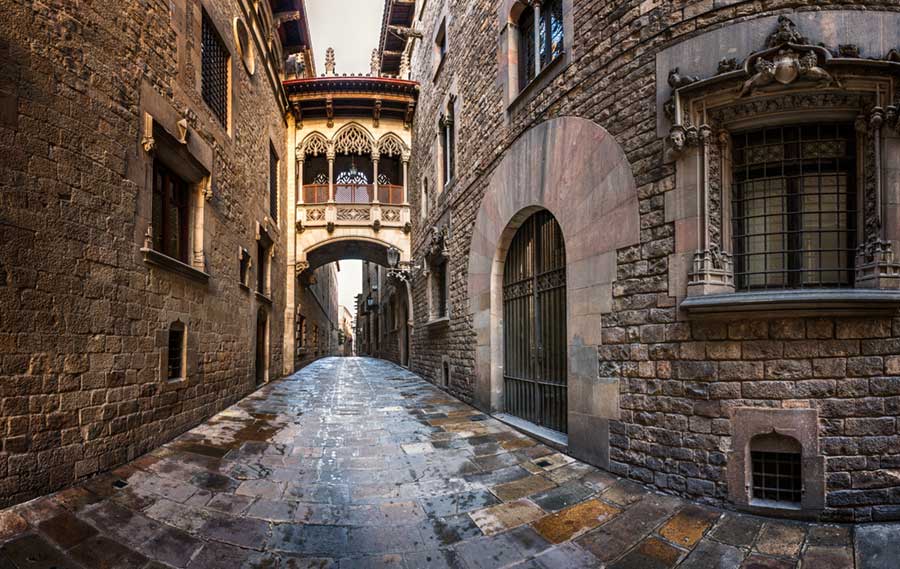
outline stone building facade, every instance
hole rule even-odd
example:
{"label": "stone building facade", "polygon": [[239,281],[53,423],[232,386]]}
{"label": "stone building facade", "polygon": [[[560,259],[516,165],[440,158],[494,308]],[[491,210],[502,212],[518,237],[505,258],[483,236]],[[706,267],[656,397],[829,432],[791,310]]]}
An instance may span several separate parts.
{"label": "stone building facade", "polygon": [[362,281],[362,292],[357,303],[357,351],[359,355],[365,355],[388,360],[403,366],[408,366],[409,362],[412,322],[409,288],[404,278],[398,278],[399,273],[391,272],[389,268],[375,263],[363,262]]}
{"label": "stone building facade", "polygon": [[295,329],[295,350],[294,369],[298,369],[322,357],[342,354],[342,346],[339,341],[340,319],[341,315],[338,298],[338,281],[339,263],[331,263],[313,271],[310,277],[301,282],[297,290]]}
{"label": "stone building facade", "polygon": [[[283,283],[294,278],[286,266],[288,211],[286,198],[287,98],[280,81],[285,50],[297,55],[313,73],[304,18],[280,18],[270,3],[247,0],[87,3],[62,0],[41,3],[6,0],[0,11],[0,197],[0,373],[3,447],[0,456],[0,506],[49,492],[142,455],[292,368],[293,358],[284,352],[284,314],[292,302]],[[303,12],[302,0],[277,3],[280,9]]]}
{"label": "stone building facade", "polygon": [[[569,453],[628,478],[701,501],[767,514],[849,521],[900,519],[900,328],[897,262],[900,189],[897,173],[897,86],[900,13],[892,3],[771,1],[624,1],[429,0],[416,2],[409,43],[390,60],[410,61],[412,78],[420,84],[409,185],[413,220],[411,369],[468,401],[566,448]],[[551,359],[564,369],[562,388],[554,377],[534,389],[545,407],[515,400],[515,369],[546,368]],[[552,290],[564,302],[535,299],[557,327],[520,328],[529,316],[511,307]],[[529,271],[531,255],[550,268],[517,282],[516,271]]]}

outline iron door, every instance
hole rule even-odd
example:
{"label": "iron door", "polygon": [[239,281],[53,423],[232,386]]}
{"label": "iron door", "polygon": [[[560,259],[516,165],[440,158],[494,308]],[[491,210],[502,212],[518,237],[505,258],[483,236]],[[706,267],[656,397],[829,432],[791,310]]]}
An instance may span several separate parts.
{"label": "iron door", "polygon": [[533,423],[563,433],[567,432],[567,370],[565,246],[561,230],[553,215],[543,209],[529,217],[514,236],[506,257],[503,283],[504,325],[504,396],[505,412]]}

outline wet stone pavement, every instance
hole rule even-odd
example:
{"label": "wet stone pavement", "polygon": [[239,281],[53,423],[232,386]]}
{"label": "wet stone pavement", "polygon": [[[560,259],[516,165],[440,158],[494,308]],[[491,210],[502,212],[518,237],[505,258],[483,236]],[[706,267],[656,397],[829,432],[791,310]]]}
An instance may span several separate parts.
{"label": "wet stone pavement", "polygon": [[794,523],[729,513],[653,492],[563,456],[449,396],[404,369],[382,361],[360,358],[323,359],[289,378],[267,386],[174,441],[128,465],[76,487],[0,512],[0,569],[323,568],[564,568],[653,569],[680,568],[827,569],[900,567],[900,525],[848,526]]}

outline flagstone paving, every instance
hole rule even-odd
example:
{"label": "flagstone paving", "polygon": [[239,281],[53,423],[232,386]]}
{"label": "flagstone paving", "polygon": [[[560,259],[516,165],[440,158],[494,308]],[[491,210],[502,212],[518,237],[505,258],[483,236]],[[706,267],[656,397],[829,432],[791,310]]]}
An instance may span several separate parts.
{"label": "flagstone paving", "polygon": [[194,569],[367,568],[371,567],[492,569],[513,568],[704,569],[708,568],[883,569],[900,567],[900,525],[880,524],[849,526],[788,522],[726,512],[660,494],[568,458],[443,393],[410,372],[386,362],[362,358],[330,358],[315,363],[291,377],[268,386],[163,447],[123,467],[64,491],[0,512],[0,569],[160,569],[173,567]]}

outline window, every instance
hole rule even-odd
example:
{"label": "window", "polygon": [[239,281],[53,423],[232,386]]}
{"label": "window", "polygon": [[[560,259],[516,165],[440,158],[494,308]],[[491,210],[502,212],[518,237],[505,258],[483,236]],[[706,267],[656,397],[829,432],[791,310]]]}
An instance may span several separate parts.
{"label": "window", "polygon": [[158,252],[185,263],[189,263],[189,229],[190,197],[188,184],[157,160],[154,163],[152,215],[153,248]]}
{"label": "window", "polygon": [[429,183],[427,178],[423,178],[423,183],[420,204],[420,210],[421,218],[423,219],[427,218],[428,214],[429,198],[430,200],[429,191]]}
{"label": "window", "polygon": [[530,6],[525,6],[518,18],[516,24],[518,31],[518,90],[522,91],[542,70],[552,63],[562,55],[564,46],[563,8],[562,0],[546,0],[540,4],[539,13],[539,22],[535,21],[536,10]]}
{"label": "window", "polygon": [[562,0],[546,0],[541,4],[540,42],[541,68],[545,67],[551,63],[562,54],[563,48],[563,17]]}
{"label": "window", "polygon": [[519,42],[518,51],[518,70],[519,90],[521,91],[528,85],[535,75],[535,43],[534,20],[534,10],[530,6],[525,8],[519,18],[518,23]]}
{"label": "window", "polygon": [[855,134],[850,125],[825,123],[764,129],[734,135],[732,218],[736,287],[741,290],[852,286],[854,255],[856,245]]}
{"label": "window", "polygon": [[185,367],[184,363],[185,357],[185,342],[186,336],[184,324],[180,322],[175,322],[170,325],[168,336],[168,355],[167,362],[168,366],[167,379],[172,380],[184,379],[185,375]]}
{"label": "window", "polygon": [[278,221],[278,206],[279,202],[278,193],[278,181],[279,161],[274,147],[270,142],[269,165],[269,208],[270,216],[277,225]]}
{"label": "window", "polygon": [[446,20],[443,20],[440,25],[435,40],[435,47],[439,65],[443,60],[447,52]]}
{"label": "window", "polygon": [[222,40],[208,14],[204,10],[202,22],[201,69],[201,94],[203,99],[218,120],[223,126],[227,126],[228,112],[229,77],[229,54]]}
{"label": "window", "polygon": [[432,267],[432,309],[434,318],[443,318],[448,316],[448,298],[447,275],[447,263],[444,259]]}
{"label": "window", "polygon": [[454,121],[455,105],[455,97],[451,96],[447,104],[446,113],[442,115],[439,124],[441,158],[443,174],[443,182],[445,186],[453,179],[455,167],[455,148],[456,144],[455,137]]}
{"label": "window", "polygon": [[249,279],[249,274],[252,261],[250,253],[245,249],[241,247],[240,266],[240,284],[249,288],[250,284]]}
{"label": "window", "polygon": [[801,450],[799,442],[792,438],[776,434],[755,436],[750,443],[752,475],[751,498],[756,501],[777,502],[788,504],[799,504],[802,498],[803,486]]}
{"label": "window", "polygon": [[268,287],[269,255],[269,248],[261,239],[257,244],[258,267],[257,276],[257,292],[265,296],[267,293]]}

